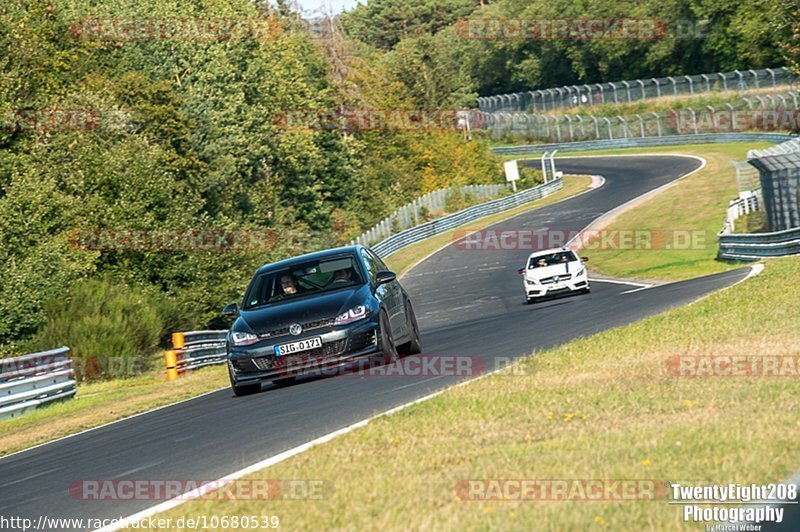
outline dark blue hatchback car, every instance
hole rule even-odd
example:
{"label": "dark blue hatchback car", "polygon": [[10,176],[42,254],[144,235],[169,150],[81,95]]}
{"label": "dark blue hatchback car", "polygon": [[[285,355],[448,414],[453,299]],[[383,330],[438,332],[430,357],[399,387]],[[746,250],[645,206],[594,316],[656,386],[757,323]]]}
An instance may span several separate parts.
{"label": "dark blue hatchback car", "polygon": [[421,351],[418,326],[410,299],[396,277],[376,254],[364,246],[351,246],[313,253],[262,266],[250,282],[241,305],[234,303],[224,308],[222,313],[235,318],[227,337],[228,367],[231,385],[235,395],[240,396],[260,391],[261,382],[268,380],[281,384],[292,381],[297,375],[312,370],[351,363],[359,358],[379,356],[391,363],[401,354],[415,354]]}

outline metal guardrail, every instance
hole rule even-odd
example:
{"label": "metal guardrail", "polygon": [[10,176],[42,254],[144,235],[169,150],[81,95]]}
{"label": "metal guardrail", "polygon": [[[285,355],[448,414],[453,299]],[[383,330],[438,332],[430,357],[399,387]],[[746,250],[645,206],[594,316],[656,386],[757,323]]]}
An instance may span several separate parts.
{"label": "metal guardrail", "polygon": [[172,334],[173,349],[165,352],[165,360],[168,380],[174,380],[178,374],[210,365],[223,364],[226,360],[226,342],[227,330],[203,330],[199,331],[178,332]]}
{"label": "metal guardrail", "polygon": [[452,229],[479,218],[511,209],[537,199],[550,195],[563,187],[563,178],[558,178],[547,183],[507,196],[469,207],[456,213],[422,224],[393,235],[373,246],[372,249],[382,258],[387,257],[403,248],[430,237]]}
{"label": "metal guardrail", "polygon": [[70,398],[77,392],[68,347],[62,347],[57,349],[12,358],[0,359],[0,419],[16,417],[34,409],[43,404],[58,400]]}
{"label": "metal guardrail", "polygon": [[423,209],[429,213],[441,212],[445,209],[448,196],[459,194],[462,198],[471,197],[478,200],[485,200],[496,197],[509,190],[509,183],[500,184],[468,185],[440,189],[430,192],[401,207],[356,238],[351,244],[359,244],[367,246],[389,237],[393,232],[403,230],[418,224],[421,218]]}
{"label": "metal guardrail", "polygon": [[541,154],[556,149],[562,152],[587,151],[615,149],[621,148],[662,146],[692,144],[746,142],[783,142],[797,137],[781,133],[741,133],[710,133],[694,135],[676,135],[657,137],[640,137],[571,142],[499,147],[492,148],[493,152],[499,155]]}
{"label": "metal guardrail", "polygon": [[558,108],[575,107],[588,107],[594,105],[609,103],[628,103],[641,100],[675,96],[679,94],[693,94],[735,91],[742,92],[754,89],[794,84],[795,80],[787,67],[779,67],[760,70],[749,70],[654,78],[590,84],[575,85],[482,97],[477,99],[480,110],[486,112],[521,111],[531,110],[540,111],[551,111]]}
{"label": "metal guardrail", "polygon": [[719,234],[719,257],[725,259],[752,260],[796,254],[800,253],[800,227],[787,230],[767,233],[739,234]]}

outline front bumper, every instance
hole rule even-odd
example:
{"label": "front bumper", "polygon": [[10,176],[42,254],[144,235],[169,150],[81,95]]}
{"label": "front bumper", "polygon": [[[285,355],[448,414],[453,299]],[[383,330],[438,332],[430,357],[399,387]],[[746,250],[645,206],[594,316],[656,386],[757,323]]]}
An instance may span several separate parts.
{"label": "front bumper", "polygon": [[[300,374],[317,369],[348,363],[352,360],[379,352],[378,343],[379,325],[371,320],[365,320],[323,332],[314,332],[296,337],[292,336],[283,336],[270,341],[264,341],[248,346],[232,347],[228,357],[228,365],[231,377],[238,384],[277,379]],[[322,342],[322,347],[283,356],[275,356],[274,351],[275,345],[291,342],[320,335]]]}
{"label": "front bumper", "polygon": [[547,284],[535,283],[537,284],[528,284],[527,280],[523,280],[523,284],[527,298],[543,297],[556,294],[580,291],[589,287],[588,276],[584,275],[580,275],[571,279]]}

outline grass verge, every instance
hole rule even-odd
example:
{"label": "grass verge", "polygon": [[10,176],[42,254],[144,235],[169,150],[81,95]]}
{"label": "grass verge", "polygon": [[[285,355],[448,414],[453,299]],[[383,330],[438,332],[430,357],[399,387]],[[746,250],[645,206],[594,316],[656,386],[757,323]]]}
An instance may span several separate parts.
{"label": "grass verge", "polygon": [[[151,372],[134,378],[120,379],[78,385],[78,392],[73,399],[45,407],[15,419],[0,421],[0,456],[139,413],[205,393],[228,385],[228,379],[224,366],[204,368],[181,377],[177,381],[167,382],[162,372]],[[564,187],[552,195],[509,211],[480,219],[458,229],[477,229],[496,222],[504,218],[546,205],[584,191],[592,179],[582,176],[566,176]],[[455,230],[437,236],[398,252],[390,258],[389,262],[400,274],[411,265],[448,242]]]}
{"label": "grass verge", "polygon": [[800,355],[800,299],[786,289],[786,280],[800,276],[800,257],[772,260],[764,273],[737,286],[711,295],[699,302],[545,351],[518,363],[516,374],[494,375],[448,391],[428,401],[374,421],[363,428],[276,465],[246,479],[301,479],[329,481],[333,487],[322,500],[195,500],[158,517],[267,514],[280,516],[281,524],[296,529],[332,528],[349,530],[490,529],[519,530],[584,530],[588,529],[695,530],[703,524],[682,522],[681,509],[662,500],[614,502],[560,501],[470,501],[458,499],[454,486],[466,479],[647,479],[707,483],[769,483],[786,478],[800,463],[800,449],[795,445],[800,429],[797,413],[800,391],[793,377],[678,377],[668,371],[668,360],[675,355]]}

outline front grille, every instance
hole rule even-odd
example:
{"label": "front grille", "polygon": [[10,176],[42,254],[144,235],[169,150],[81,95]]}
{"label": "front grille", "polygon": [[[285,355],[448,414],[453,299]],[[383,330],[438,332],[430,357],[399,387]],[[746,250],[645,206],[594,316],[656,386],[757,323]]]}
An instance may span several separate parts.
{"label": "front grille", "polygon": [[550,277],[544,278],[540,281],[542,285],[543,284],[550,284],[561,281],[565,281],[571,279],[571,274],[561,274],[563,275],[558,275]]}
{"label": "front grille", "polygon": [[295,354],[278,357],[271,355],[251,359],[252,363],[258,370],[263,371],[284,367],[290,361],[294,365],[316,359],[323,360],[340,354],[346,350],[347,339],[343,339],[325,343],[321,347]]}
{"label": "front grille", "polygon": [[[303,323],[300,324],[304,331],[312,330],[332,326],[335,320],[332,318],[319,320]],[[259,338],[269,338],[283,336],[289,334],[289,326],[278,328],[259,334]]]}

